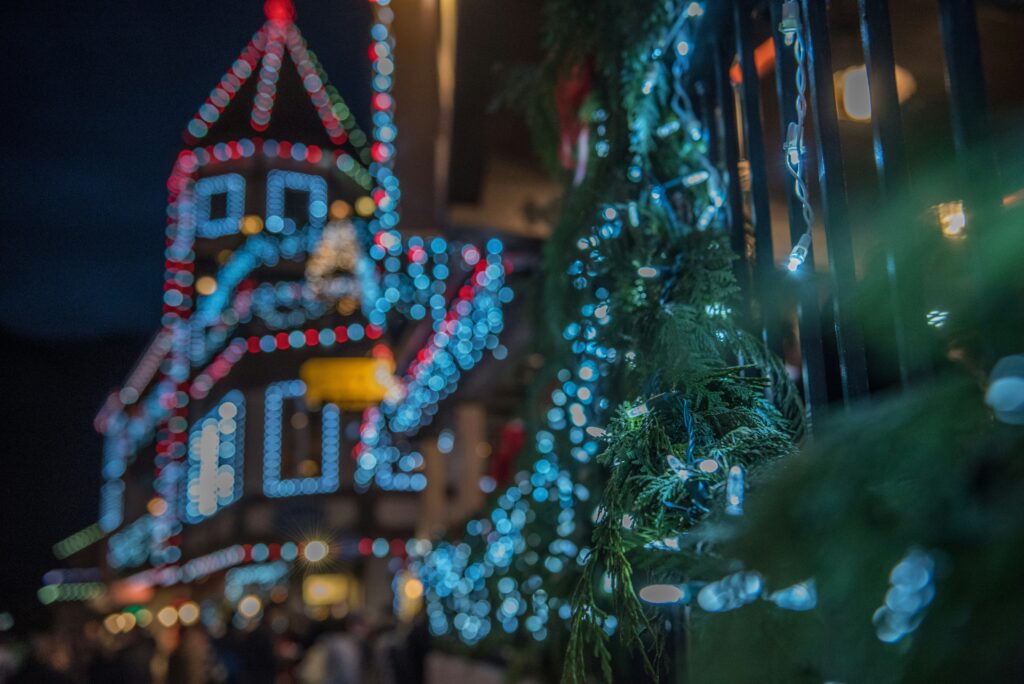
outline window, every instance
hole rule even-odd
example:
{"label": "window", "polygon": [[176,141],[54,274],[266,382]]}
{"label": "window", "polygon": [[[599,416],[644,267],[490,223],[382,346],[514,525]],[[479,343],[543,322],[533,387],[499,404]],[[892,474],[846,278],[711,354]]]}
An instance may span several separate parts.
{"label": "window", "polygon": [[190,432],[186,487],[184,494],[184,518],[189,522],[194,523],[211,516],[224,507],[237,500],[242,495],[245,402],[241,393],[235,390],[230,392],[208,413],[193,426]]}
{"label": "window", "polygon": [[267,208],[265,225],[268,232],[290,235],[308,227],[313,229],[317,235],[325,223],[327,212],[327,187],[325,179],[319,176],[290,171],[273,170],[268,174],[267,187]]}
{"label": "window", "polygon": [[264,492],[267,496],[276,497],[332,492],[337,490],[339,483],[340,424],[340,409],[335,405],[327,403],[318,411],[309,408],[305,402],[306,386],[301,380],[273,383],[267,388],[265,398],[264,476]]}
{"label": "window", "polygon": [[199,236],[205,238],[215,238],[233,234],[239,231],[245,208],[245,180],[240,174],[226,174],[202,179],[196,182],[194,189],[195,199],[196,231]]}

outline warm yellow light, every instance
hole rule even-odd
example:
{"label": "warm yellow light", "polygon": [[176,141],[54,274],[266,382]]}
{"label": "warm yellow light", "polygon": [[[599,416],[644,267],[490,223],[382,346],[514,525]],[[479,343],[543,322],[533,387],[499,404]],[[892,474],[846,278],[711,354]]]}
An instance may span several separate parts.
{"label": "warm yellow light", "polygon": [[217,289],[217,282],[212,276],[201,276],[196,280],[195,287],[197,293],[206,296],[214,293]]}
{"label": "warm yellow light", "polygon": [[250,594],[243,597],[238,604],[238,613],[243,617],[249,619],[256,617],[262,609],[262,603],[259,597]]}
{"label": "warm yellow light", "polygon": [[261,232],[264,226],[263,221],[258,215],[246,215],[242,220],[240,228],[242,234],[247,235],[253,235]]}
{"label": "warm yellow light", "polygon": [[108,632],[112,634],[119,634],[122,630],[120,620],[120,614],[111,614],[106,617],[103,623]]}
{"label": "warm yellow light", "polygon": [[337,308],[342,315],[347,316],[353,314],[359,306],[359,302],[356,298],[347,296],[342,298],[338,301]]}
{"label": "warm yellow light", "polygon": [[184,626],[188,626],[194,624],[198,621],[200,614],[199,606],[194,602],[190,601],[181,605],[178,609],[178,618]]}
{"label": "warm yellow light", "polygon": [[842,101],[843,109],[847,117],[856,121],[868,121],[871,117],[871,108],[870,91],[865,66],[848,69],[843,73],[841,83]]}
{"label": "warm yellow light", "polygon": [[406,622],[411,620],[421,611],[424,588],[422,582],[407,570],[401,570],[396,577],[397,587],[396,597],[397,609],[397,615],[400,621]]}
{"label": "warm yellow light", "polygon": [[339,220],[351,217],[352,213],[352,206],[344,200],[339,199],[334,201],[330,204],[329,213],[331,219]]}
{"label": "warm yellow light", "polygon": [[[848,119],[861,122],[870,121],[872,112],[871,107],[870,90],[866,66],[860,65],[837,72],[834,76],[836,93],[840,106],[840,112]],[[895,76],[898,100],[902,103],[909,99],[916,91],[916,81],[910,72],[897,65],[895,69]]]}
{"label": "warm yellow light", "polygon": [[306,403],[316,407],[325,402],[336,404],[344,410],[360,410],[379,404],[387,395],[395,368],[392,359],[353,357],[317,357],[306,361],[300,366],[299,376],[306,386]]}
{"label": "warm yellow light", "polygon": [[316,540],[309,542],[304,546],[303,553],[303,557],[310,562],[318,562],[324,560],[327,556],[329,548],[325,542]]}
{"label": "warm yellow light", "polygon": [[966,217],[962,200],[958,200],[942,203],[934,207],[943,236],[950,239],[960,239],[965,236],[966,222]]}
{"label": "warm yellow light", "polygon": [[345,575],[334,574],[330,575],[309,575],[304,578],[302,590],[303,600],[307,606],[332,606],[345,602],[349,599],[350,591],[349,580]]}
{"label": "warm yellow light", "polygon": [[406,598],[413,600],[420,598],[423,594],[424,588],[422,582],[415,578],[410,578],[403,584],[402,591]]}
{"label": "warm yellow light", "polygon": [[126,612],[115,616],[121,631],[126,633],[132,630],[136,624],[136,618],[132,613]]}
{"label": "warm yellow light", "polygon": [[170,628],[178,621],[178,611],[172,606],[166,606],[158,611],[156,618],[159,623],[165,627]]}
{"label": "warm yellow light", "polygon": [[359,197],[355,202],[355,210],[357,214],[363,217],[371,217],[376,209],[376,204],[372,198],[368,196]]}
{"label": "warm yellow light", "polygon": [[167,511],[167,505],[165,500],[159,497],[154,497],[147,503],[147,510],[153,517],[160,517]]}

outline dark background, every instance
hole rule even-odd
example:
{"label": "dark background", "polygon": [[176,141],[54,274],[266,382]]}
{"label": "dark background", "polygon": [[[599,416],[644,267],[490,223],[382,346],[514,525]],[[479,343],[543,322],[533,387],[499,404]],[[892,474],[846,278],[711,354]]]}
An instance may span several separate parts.
{"label": "dark background", "polygon": [[[2,131],[4,135],[0,212],[0,412],[0,611],[13,610],[18,621],[33,620],[42,610],[35,597],[43,572],[59,565],[50,550],[53,543],[97,520],[101,441],[91,422],[110,389],[121,381],[160,323],[166,180],[188,121],[264,20],[260,0],[155,0],[121,3],[15,1],[4,4]],[[332,79],[357,113],[369,110],[367,0],[296,0],[297,23]]]}

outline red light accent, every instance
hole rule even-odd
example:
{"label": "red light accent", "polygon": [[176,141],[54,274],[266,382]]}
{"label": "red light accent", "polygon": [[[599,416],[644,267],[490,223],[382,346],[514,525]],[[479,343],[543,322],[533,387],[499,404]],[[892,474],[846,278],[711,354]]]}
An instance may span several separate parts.
{"label": "red light accent", "polygon": [[[758,76],[762,78],[774,69],[775,53],[774,40],[769,38],[757,46],[754,51],[754,60],[755,66]],[[733,84],[738,84],[742,83],[742,73],[738,63],[730,67],[730,79]]]}
{"label": "red light accent", "polygon": [[382,332],[381,329],[374,325],[370,324],[366,326],[366,337],[372,340],[375,340],[381,337]]}
{"label": "red light accent", "polygon": [[287,333],[282,332],[275,335],[275,341],[278,349],[285,349],[289,348],[288,335]]}
{"label": "red light accent", "polygon": [[322,159],[323,155],[321,148],[315,145],[310,145],[307,150],[306,158],[308,162],[313,163],[318,163]]}
{"label": "red light accent", "polygon": [[348,340],[348,332],[346,326],[338,326],[334,328],[335,335],[338,342],[344,342]]}
{"label": "red light accent", "polygon": [[390,154],[387,147],[384,143],[377,142],[373,144],[371,150],[372,158],[377,162],[384,162],[389,158]]}
{"label": "red light accent", "polygon": [[280,544],[276,543],[272,543],[268,545],[269,558],[272,560],[280,557]]}
{"label": "red light accent", "polygon": [[295,11],[291,0],[267,0],[264,5],[264,10],[266,18],[277,23],[285,23],[293,21],[295,17]]}
{"label": "red light accent", "polygon": [[318,330],[310,329],[305,332],[305,339],[307,345],[315,345],[319,343],[319,335]]}
{"label": "red light accent", "polygon": [[243,547],[244,557],[245,561],[252,561],[252,544],[244,544]]}
{"label": "red light accent", "polygon": [[287,141],[281,141],[278,146],[278,157],[284,159],[290,159],[292,150],[292,143]]}
{"label": "red light accent", "polygon": [[367,538],[362,538],[358,544],[358,550],[361,555],[366,556],[370,555],[372,552],[372,547],[373,543],[371,539]]}

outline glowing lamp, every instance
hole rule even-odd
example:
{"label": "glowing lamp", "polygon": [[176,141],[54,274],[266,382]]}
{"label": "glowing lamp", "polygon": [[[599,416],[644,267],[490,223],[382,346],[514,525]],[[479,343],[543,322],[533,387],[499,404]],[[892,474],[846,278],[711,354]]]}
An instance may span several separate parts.
{"label": "glowing lamp", "polygon": [[178,620],[178,613],[173,606],[166,606],[159,611],[158,612],[156,618],[161,625],[167,628],[174,626]]}
{"label": "glowing lamp", "polygon": [[306,544],[303,549],[303,556],[306,561],[315,563],[323,560],[328,556],[329,547],[324,541],[312,541]]}
{"label": "glowing lamp", "polygon": [[262,601],[256,596],[251,594],[243,597],[239,602],[237,608],[239,615],[247,619],[251,619],[257,616],[260,612],[262,608]]}
{"label": "glowing lamp", "polygon": [[[870,90],[866,66],[860,65],[837,72],[834,76],[835,87],[840,111],[847,119],[860,122],[870,121],[872,112],[871,105]],[[898,100],[901,104],[911,97],[916,91],[916,81],[909,71],[897,65],[895,69],[895,76]]]}
{"label": "glowing lamp", "polygon": [[944,237],[955,240],[965,237],[966,219],[963,202],[959,200],[937,204],[934,208],[941,230]]}
{"label": "glowing lamp", "polygon": [[177,613],[178,619],[182,625],[189,626],[196,623],[199,620],[200,612],[198,605],[194,601],[189,601],[179,606]]}

